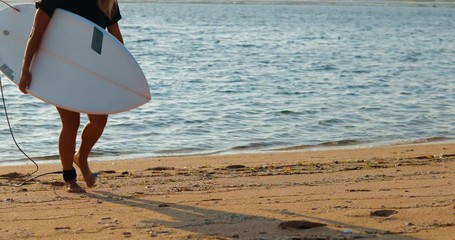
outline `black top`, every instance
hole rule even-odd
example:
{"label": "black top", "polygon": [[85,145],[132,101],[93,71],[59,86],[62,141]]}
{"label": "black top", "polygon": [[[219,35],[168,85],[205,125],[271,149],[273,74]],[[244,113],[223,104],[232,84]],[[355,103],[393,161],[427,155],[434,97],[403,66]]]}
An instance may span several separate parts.
{"label": "black top", "polygon": [[56,8],[60,8],[74,13],[83,17],[93,22],[103,28],[105,28],[118,22],[122,17],[120,14],[120,12],[117,1],[116,2],[114,8],[115,13],[113,14],[112,19],[108,19],[108,17],[102,12],[98,6],[98,0],[40,0],[36,3],[36,7],[42,9],[51,18]]}

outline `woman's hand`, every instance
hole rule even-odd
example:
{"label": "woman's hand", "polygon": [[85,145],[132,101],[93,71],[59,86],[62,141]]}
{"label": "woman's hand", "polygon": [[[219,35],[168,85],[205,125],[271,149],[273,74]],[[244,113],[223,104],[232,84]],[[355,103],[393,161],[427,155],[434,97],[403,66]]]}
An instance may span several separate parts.
{"label": "woman's hand", "polygon": [[21,92],[23,92],[25,94],[27,93],[27,89],[29,89],[31,82],[31,74],[29,70],[24,70],[26,71],[22,71],[20,80],[18,85]]}

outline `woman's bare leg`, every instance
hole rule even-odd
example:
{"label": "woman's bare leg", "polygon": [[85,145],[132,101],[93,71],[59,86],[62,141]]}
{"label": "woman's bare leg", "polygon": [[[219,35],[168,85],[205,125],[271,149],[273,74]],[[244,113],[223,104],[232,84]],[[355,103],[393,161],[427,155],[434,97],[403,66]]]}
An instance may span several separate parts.
{"label": "woman's bare leg", "polygon": [[[64,171],[69,171],[73,169],[73,159],[76,143],[76,139],[79,126],[80,122],[80,115],[79,113],[59,108],[57,108],[58,112],[59,112],[62,124],[62,128],[60,133],[58,146],[61,163]],[[84,192],[86,191],[78,185],[74,176],[74,179],[65,179],[66,188],[68,192],[73,192],[77,193]]]}
{"label": "woman's bare leg", "polygon": [[88,157],[90,152],[101,136],[107,123],[108,115],[98,115],[88,114],[88,118],[89,120],[83,130],[81,138],[81,143],[79,149],[73,157],[74,162],[76,163],[81,170],[85,181],[88,187],[93,187],[96,183],[96,176],[93,175],[88,164]]}

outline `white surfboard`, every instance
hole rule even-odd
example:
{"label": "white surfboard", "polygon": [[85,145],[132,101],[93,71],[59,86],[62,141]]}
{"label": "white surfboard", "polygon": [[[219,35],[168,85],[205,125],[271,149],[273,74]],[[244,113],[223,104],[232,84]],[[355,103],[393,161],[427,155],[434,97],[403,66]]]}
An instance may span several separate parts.
{"label": "white surfboard", "polygon": [[[53,105],[66,109],[78,112],[94,114],[109,114],[127,111],[147,103],[151,98],[149,87],[141,68],[129,51],[114,37],[109,33],[95,24],[73,13],[60,9],[56,9],[46,30],[31,66],[32,82],[28,93]],[[13,6],[21,12],[18,12],[11,8],[5,8],[0,11],[0,71],[17,85],[20,78],[21,67],[26,43],[28,39],[36,10],[35,4],[19,4]]]}

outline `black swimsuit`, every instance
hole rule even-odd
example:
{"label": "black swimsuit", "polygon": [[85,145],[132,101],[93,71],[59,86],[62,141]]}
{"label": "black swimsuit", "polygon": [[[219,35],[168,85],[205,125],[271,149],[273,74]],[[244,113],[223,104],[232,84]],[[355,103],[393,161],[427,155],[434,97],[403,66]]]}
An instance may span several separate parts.
{"label": "black swimsuit", "polygon": [[115,12],[111,20],[102,12],[98,6],[98,0],[41,0],[36,3],[36,7],[42,9],[51,18],[56,8],[60,8],[72,12],[85,18],[95,23],[101,27],[105,28],[118,22],[122,18],[117,1],[114,6]]}

